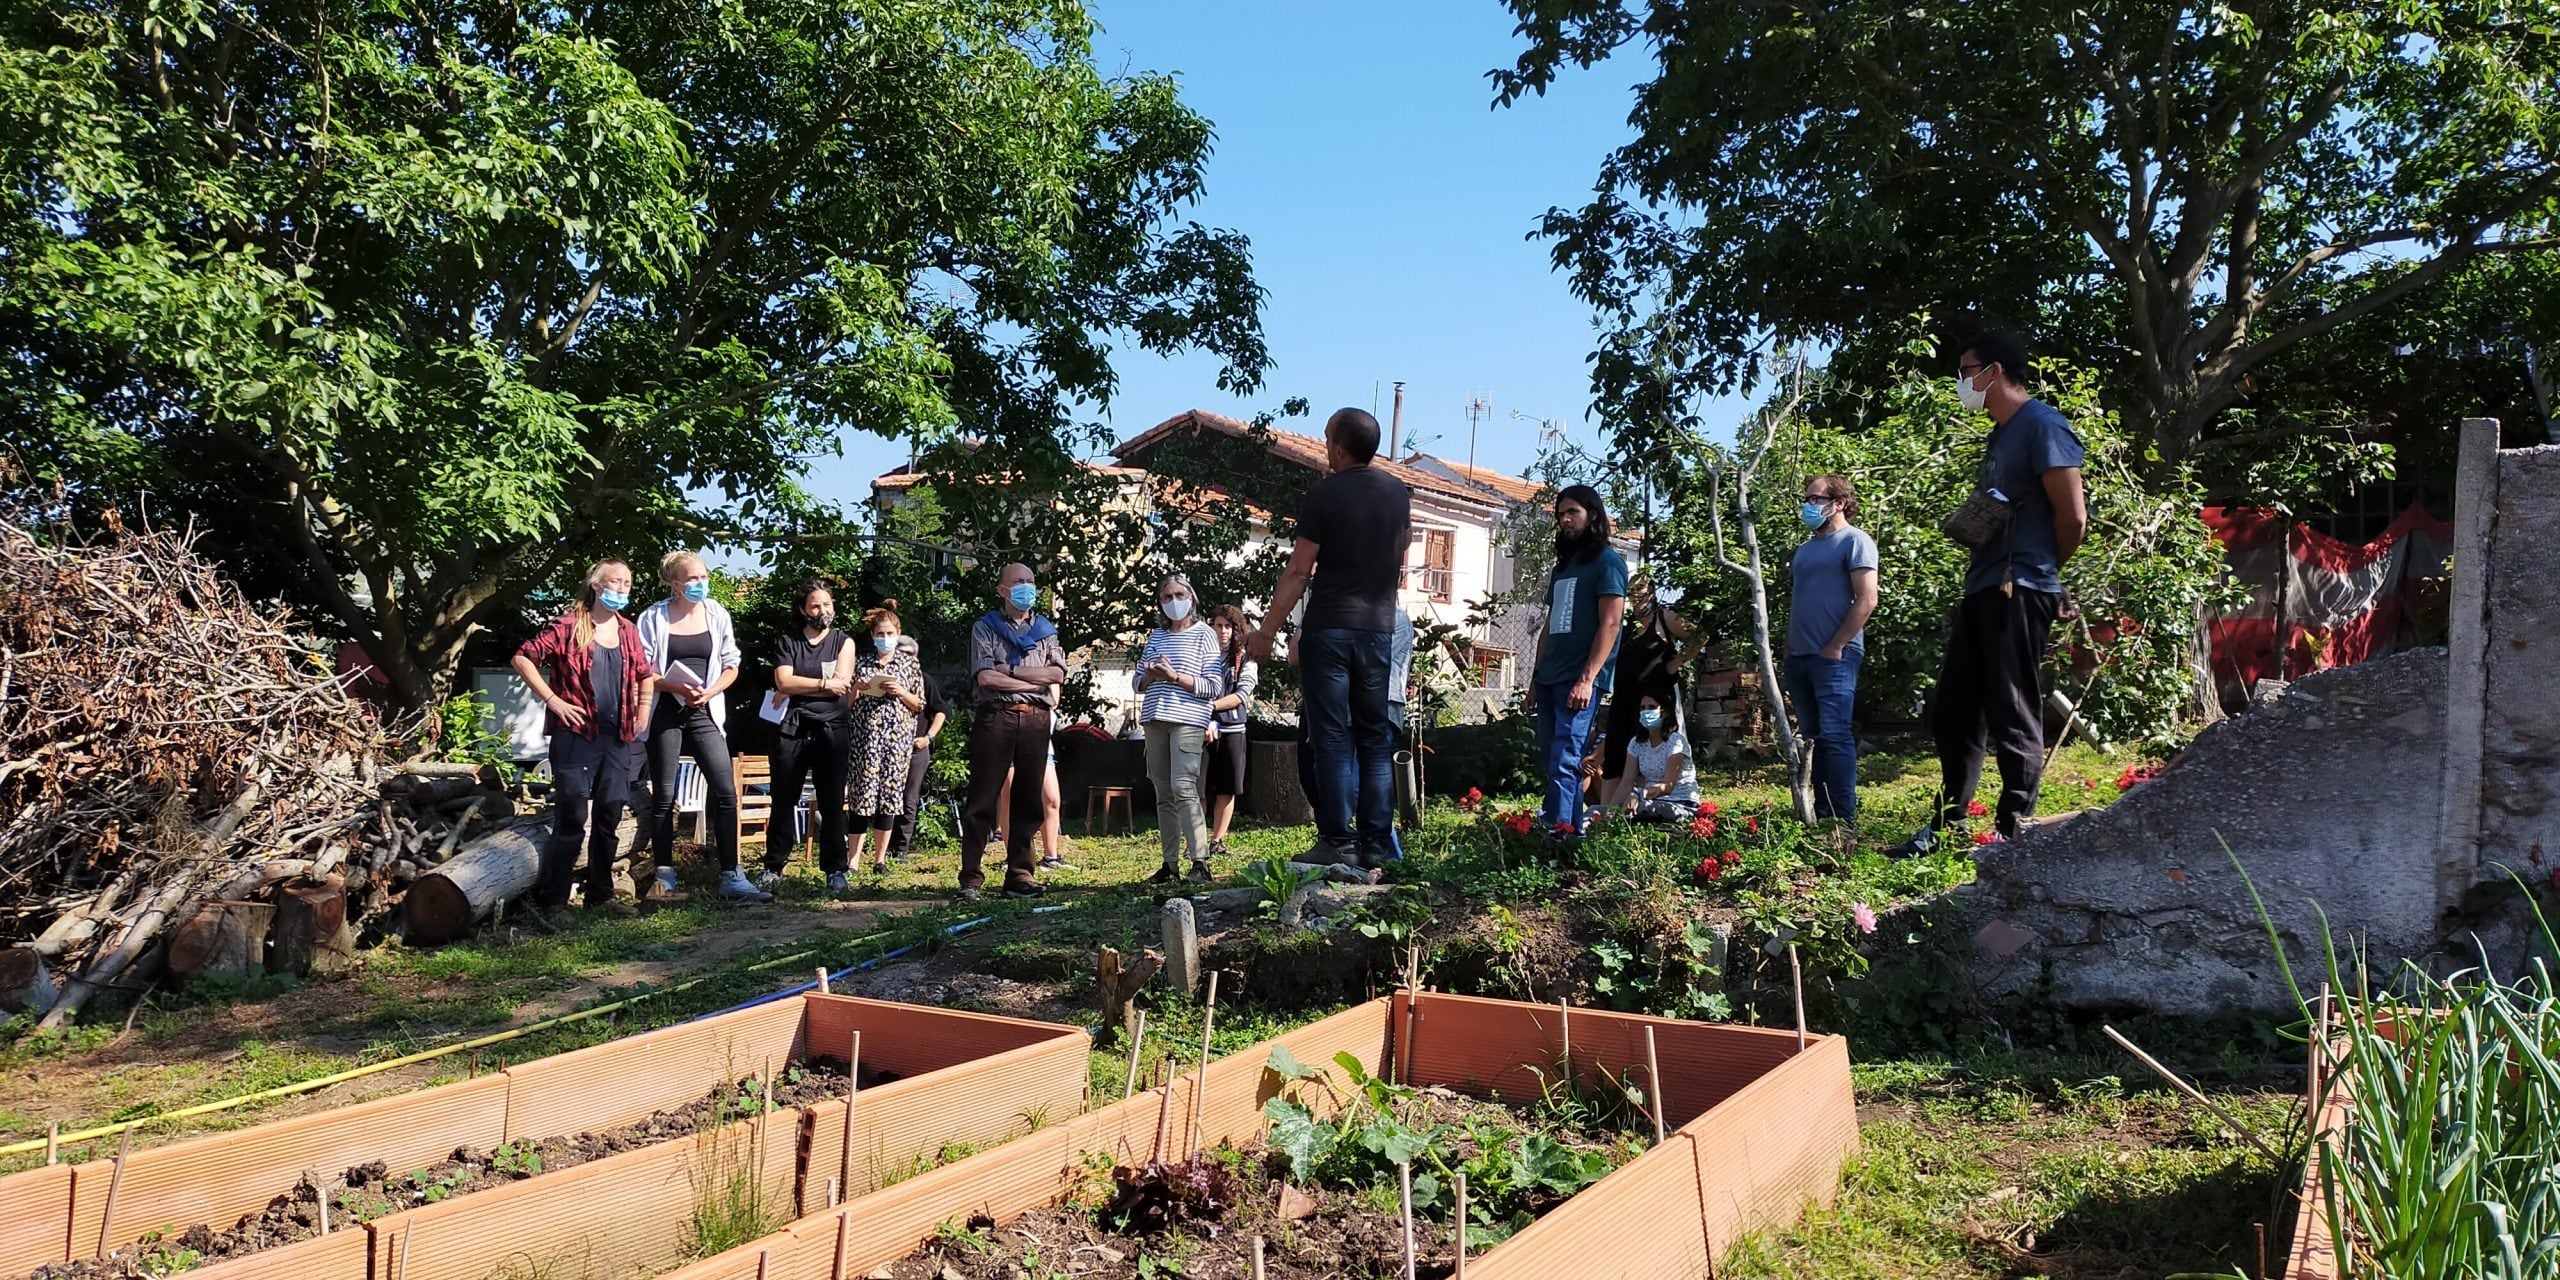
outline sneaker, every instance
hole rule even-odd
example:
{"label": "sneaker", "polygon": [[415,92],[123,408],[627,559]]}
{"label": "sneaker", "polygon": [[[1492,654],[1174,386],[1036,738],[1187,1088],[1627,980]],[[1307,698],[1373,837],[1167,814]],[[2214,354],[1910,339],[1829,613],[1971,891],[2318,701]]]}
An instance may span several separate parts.
{"label": "sneaker", "polygon": [[826,880],[827,890],[832,893],[844,893],[852,891],[848,875],[843,872],[832,872],[827,875]]}
{"label": "sneaker", "polygon": [[773,899],[773,895],[748,878],[741,870],[733,868],[725,872],[719,886],[719,893],[725,900],[753,903],[770,903]]}
{"label": "sneaker", "polygon": [[1179,881],[1180,874],[1175,866],[1167,865],[1162,867],[1145,881],[1146,885],[1155,886],[1173,885]]}
{"label": "sneaker", "polygon": [[1035,865],[1042,870],[1058,871],[1075,869],[1060,856],[1055,854],[1042,857]]}
{"label": "sneaker", "polygon": [[1044,887],[1036,883],[1009,885],[1002,891],[1002,896],[1008,899],[1029,899],[1044,896],[1046,891]]}
{"label": "sneaker", "polygon": [[1209,849],[1209,858],[1213,860],[1224,858],[1228,856],[1230,852],[1225,841],[1221,839],[1212,840]]}
{"label": "sneaker", "polygon": [[1196,882],[1207,883],[1215,879],[1209,861],[1205,859],[1197,859],[1191,863],[1189,878]]}
{"label": "sneaker", "polygon": [[1938,832],[1933,828],[1924,828],[1905,841],[1890,847],[1883,852],[1885,857],[1897,859],[1908,858],[1927,854],[1934,851],[1940,842]]}
{"label": "sneaker", "polygon": [[[768,893],[781,885],[784,878],[781,872],[773,869],[765,869],[758,872],[753,883],[754,888]],[[728,873],[728,877],[743,880],[741,873],[734,870]],[[724,890],[728,887],[724,884]]]}
{"label": "sneaker", "polygon": [[957,900],[964,902],[976,902],[981,899],[982,893],[980,889],[972,887],[965,887],[958,890]]}

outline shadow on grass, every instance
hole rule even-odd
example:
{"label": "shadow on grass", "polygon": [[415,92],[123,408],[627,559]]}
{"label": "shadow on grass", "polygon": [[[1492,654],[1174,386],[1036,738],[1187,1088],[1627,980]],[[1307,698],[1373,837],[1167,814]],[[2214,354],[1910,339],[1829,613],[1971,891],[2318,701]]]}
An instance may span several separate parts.
{"label": "shadow on grass", "polygon": [[[2094,1169],[2086,1192],[2039,1237],[2035,1251],[2052,1276],[2114,1277],[2123,1275],[2258,1274],[2254,1226],[2275,1214],[2279,1175],[2249,1153],[2224,1150],[2229,1161],[2210,1171],[2192,1167],[2195,1153],[2149,1152],[2117,1164],[2118,1152],[2100,1153],[2113,1167]],[[2281,1229],[2268,1223],[2269,1250],[2275,1249]]]}

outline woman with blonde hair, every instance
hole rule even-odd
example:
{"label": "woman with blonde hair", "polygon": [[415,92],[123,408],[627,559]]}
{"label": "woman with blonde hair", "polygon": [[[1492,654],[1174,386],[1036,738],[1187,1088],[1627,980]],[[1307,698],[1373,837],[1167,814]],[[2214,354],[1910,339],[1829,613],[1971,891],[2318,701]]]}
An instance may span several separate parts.
{"label": "woman with blonde hair", "polygon": [[724,899],[767,902],[772,897],[748,880],[739,866],[737,796],[725,734],[725,691],[738,677],[742,658],[728,610],[710,595],[707,567],[699,553],[679,549],[660,560],[660,577],[669,594],[642,612],[636,625],[650,659],[662,676],[649,718],[647,754],[653,804],[654,881],[643,883],[643,893],[674,895],[678,886],[673,856],[679,756],[691,755],[705,783],[706,820],[722,874],[719,890]]}
{"label": "woman with blonde hair", "polygon": [[[893,597],[865,614],[855,674],[849,806],[856,830],[869,829],[874,874],[887,872],[887,843],[905,804],[906,786],[917,738],[917,718],[926,707],[920,658],[898,644],[904,629]],[[845,868],[829,868],[830,888],[839,888]]]}
{"label": "woman with blonde hair", "polygon": [[635,915],[633,904],[616,897],[613,879],[617,828],[629,795],[634,744],[644,730],[643,708],[656,685],[656,673],[635,625],[620,612],[629,606],[632,577],[627,563],[605,558],[590,567],[572,608],[522,644],[511,665],[545,707],[553,794],[552,830],[540,857],[534,894],[535,923],[547,927],[540,913],[566,907],[581,844],[587,848],[584,902],[588,907]]}

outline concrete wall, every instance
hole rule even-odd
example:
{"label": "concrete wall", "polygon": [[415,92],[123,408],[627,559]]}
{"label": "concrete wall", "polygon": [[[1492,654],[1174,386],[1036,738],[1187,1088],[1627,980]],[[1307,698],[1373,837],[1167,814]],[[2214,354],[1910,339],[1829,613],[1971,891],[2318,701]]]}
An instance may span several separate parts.
{"label": "concrete wall", "polygon": [[2463,423],[2448,647],[2409,652],[2304,679],[2251,712],[2208,728],[2165,774],[2106,809],[2034,829],[2017,842],[1984,849],[1975,884],[1959,894],[1975,937],[1975,978],[1991,994],[2048,983],[2064,1003],[2198,1013],[2289,1007],[2256,907],[2223,850],[2225,841],[2249,871],[2306,987],[2317,980],[2323,920],[2343,953],[2361,947],[2378,981],[2403,958],[2441,969],[2489,961],[2508,968],[2534,943],[2529,914],[2510,889],[2509,869],[2535,883],[2551,875],[2560,851],[2560,572],[2560,446],[2499,452],[2494,420]]}

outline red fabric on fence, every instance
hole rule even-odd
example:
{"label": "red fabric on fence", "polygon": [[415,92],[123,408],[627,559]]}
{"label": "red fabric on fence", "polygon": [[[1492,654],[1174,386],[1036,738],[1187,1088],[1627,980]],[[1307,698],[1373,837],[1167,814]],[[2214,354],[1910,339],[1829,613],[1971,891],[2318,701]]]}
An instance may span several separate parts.
{"label": "red fabric on fence", "polygon": [[2277,676],[2277,574],[2287,573],[2284,671],[2295,676],[2322,668],[2349,665],[2391,650],[2404,619],[2411,616],[2418,581],[2441,576],[2450,547],[2450,525],[2414,503],[2374,539],[2362,544],[2346,543],[2294,521],[2288,549],[2280,515],[2256,508],[2206,507],[2199,515],[2222,543],[2234,578],[2251,587],[2251,599],[2242,607],[2209,620],[2207,629],[2217,683],[2226,691],[2244,692],[2259,679]]}

